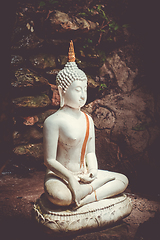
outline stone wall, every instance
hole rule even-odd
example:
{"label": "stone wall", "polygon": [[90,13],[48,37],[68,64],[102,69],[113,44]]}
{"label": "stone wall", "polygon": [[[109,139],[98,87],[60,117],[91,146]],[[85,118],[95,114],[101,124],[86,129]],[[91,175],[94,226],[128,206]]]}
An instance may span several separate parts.
{"label": "stone wall", "polygon": [[[129,177],[131,183],[138,184],[135,186],[145,186],[151,189],[153,185],[159,181],[159,172],[158,167],[160,166],[159,157],[159,146],[157,143],[160,138],[160,133],[159,122],[160,114],[159,110],[160,100],[159,95],[154,93],[147,85],[147,77],[144,71],[142,60],[140,54],[140,45],[131,43],[129,39],[130,34],[125,30],[123,34],[124,42],[112,51],[109,52],[106,59],[102,61],[101,56],[96,53],[94,49],[87,53],[82,47],[83,37],[96,29],[98,23],[72,17],[70,17],[66,14],[58,11],[50,12],[45,19],[42,12],[35,12],[31,4],[27,7],[18,7],[17,14],[12,36],[11,58],[12,76],[11,81],[12,95],[12,99],[14,111],[14,129],[13,138],[14,142],[13,157],[13,165],[31,170],[35,168],[43,168],[43,147],[42,143],[43,137],[43,123],[46,117],[55,112],[59,107],[59,97],[55,81],[57,72],[62,69],[67,60],[67,53],[70,39],[72,38],[75,44],[76,58],[77,63],[80,68],[85,71],[88,77],[88,98],[87,105],[82,109],[93,117],[95,125],[96,135],[96,151],[100,168],[123,172]],[[151,179],[147,178],[149,173],[152,175]],[[102,46],[108,48],[107,42]]]}

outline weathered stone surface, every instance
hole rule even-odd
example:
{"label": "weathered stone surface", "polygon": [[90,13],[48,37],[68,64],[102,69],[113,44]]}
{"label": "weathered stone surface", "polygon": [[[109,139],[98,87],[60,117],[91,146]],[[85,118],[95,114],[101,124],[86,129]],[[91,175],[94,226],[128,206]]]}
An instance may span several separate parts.
{"label": "weathered stone surface", "polygon": [[13,68],[18,67],[22,65],[24,60],[23,61],[23,57],[19,55],[12,55],[11,58],[11,67]]}
{"label": "weathered stone surface", "polygon": [[28,144],[32,142],[33,143],[42,142],[43,137],[43,133],[41,129],[37,128],[34,126],[30,127],[24,128],[21,127],[20,129],[13,132],[13,137],[14,145],[16,146],[24,144]]}
{"label": "weathered stone surface", "polygon": [[49,68],[56,68],[56,57],[52,54],[39,54],[37,55],[31,56],[30,59],[29,59],[33,67],[37,68],[38,69],[44,69],[42,70]]}
{"label": "weathered stone surface", "polygon": [[98,107],[100,108],[96,109],[93,115],[94,123],[96,128],[99,129],[104,129],[109,128],[109,129],[113,127],[115,121],[115,117],[113,112],[112,112],[106,108],[102,107]]}
{"label": "weathered stone surface", "polygon": [[99,201],[85,205],[77,209],[64,209],[58,208],[55,205],[51,204],[45,196],[43,193],[34,205],[34,208],[33,208],[36,221],[43,226],[44,226],[46,231],[54,236],[57,234],[60,236],[64,235],[65,236],[76,233],[81,233],[87,230],[92,230],[99,229],[103,227],[107,227],[114,224],[119,220],[124,218],[130,214],[132,209],[131,200],[125,195],[120,195],[116,197]]}
{"label": "weathered stone surface", "polygon": [[119,86],[124,92],[128,92],[134,89],[133,81],[138,73],[138,68],[136,71],[132,71],[131,69],[127,67],[125,62],[121,60],[121,58],[117,55],[119,54],[114,54],[112,58],[110,59],[108,59],[108,61],[112,68],[117,80],[117,82]]}
{"label": "weathered stone surface", "polygon": [[107,57],[106,61],[103,65],[99,70],[99,73],[100,77],[104,77],[108,78],[109,77],[111,81],[116,81],[120,89],[124,92],[129,92],[136,89],[135,78],[137,77],[138,73],[138,63],[135,63],[136,61],[138,62],[138,60],[133,59],[133,52],[135,47],[133,46],[128,46],[128,48],[121,48],[113,52]]}
{"label": "weathered stone surface", "polygon": [[21,39],[18,41],[13,44],[15,45],[12,45],[11,49],[14,50],[21,50],[19,49],[31,50],[42,46],[42,44],[44,41],[45,40],[41,39],[34,34],[36,33],[30,33],[32,34],[24,35],[23,35]]}
{"label": "weathered stone surface", "polygon": [[[150,166],[157,165],[152,161],[158,161],[152,159],[152,155],[149,153],[149,149],[154,146],[153,145],[157,138],[158,139],[160,134],[160,130],[158,126],[154,121],[154,99],[151,94],[144,89],[145,88],[140,88],[129,94],[122,93],[116,94],[110,94],[101,99],[96,100],[84,107],[84,111],[85,111],[92,115],[95,123],[96,131],[96,147],[97,157],[100,164],[101,168],[106,168],[110,170],[116,169],[117,165],[123,172],[127,170],[128,174],[134,171],[134,167],[141,162],[142,165],[142,155],[144,163],[146,161]],[[106,117],[108,113],[109,118]],[[154,151],[158,152],[156,151],[156,146]]]}
{"label": "weathered stone surface", "polygon": [[37,121],[38,123],[39,118],[38,120],[38,116],[26,116],[28,117],[23,117],[24,121],[23,120],[23,124],[27,126],[31,126],[35,124]]}
{"label": "weathered stone surface", "polygon": [[67,55],[59,55],[58,58],[58,63],[62,66],[63,66],[67,63],[68,57]]}
{"label": "weathered stone surface", "polygon": [[52,70],[46,71],[46,77],[51,84],[56,84],[56,77],[58,73],[60,70],[61,69],[50,69]]}
{"label": "weathered stone surface", "polygon": [[14,152],[15,156],[22,159],[22,161],[26,159],[31,159],[31,160],[33,159],[37,161],[37,160],[41,160],[42,162],[43,158],[43,145],[42,143],[38,143],[32,144],[34,143],[30,144],[32,143],[25,145],[20,145],[16,147],[13,150],[13,154]]}
{"label": "weathered stone surface", "polygon": [[87,31],[96,29],[97,25],[97,23],[92,22],[88,20],[88,21],[83,18],[71,17],[67,14],[66,13],[55,10],[54,13],[50,14],[50,16],[49,18],[53,34],[56,31],[61,32],[74,31],[79,30],[83,31]]}
{"label": "weathered stone surface", "polygon": [[36,96],[26,96],[13,99],[13,103],[16,108],[25,108],[23,107],[30,108],[41,108],[49,106],[51,103],[50,99],[49,99],[48,95],[44,94]]}
{"label": "weathered stone surface", "polygon": [[94,81],[94,79],[93,79],[89,76],[87,76],[88,80],[88,87],[91,88],[95,88],[99,87],[100,83],[99,85],[99,82]]}
{"label": "weathered stone surface", "polygon": [[44,90],[44,87],[47,88],[47,85],[49,87],[47,79],[46,79],[41,76],[39,76],[34,72],[26,68],[21,68],[15,71],[15,79],[12,79],[11,86],[16,89],[18,88],[22,89],[30,87],[29,88],[43,87]]}
{"label": "weathered stone surface", "polygon": [[13,141],[15,146],[32,143],[42,142],[43,136],[43,125],[46,118],[51,115],[57,111],[56,109],[50,109],[46,111],[38,114],[38,115],[24,117],[20,116],[17,116],[15,119],[15,129],[13,133]]}
{"label": "weathered stone surface", "polygon": [[60,105],[60,98],[58,90],[56,85],[50,84],[52,92],[53,92],[52,98],[51,102],[52,100],[52,106],[55,106],[56,107]]}

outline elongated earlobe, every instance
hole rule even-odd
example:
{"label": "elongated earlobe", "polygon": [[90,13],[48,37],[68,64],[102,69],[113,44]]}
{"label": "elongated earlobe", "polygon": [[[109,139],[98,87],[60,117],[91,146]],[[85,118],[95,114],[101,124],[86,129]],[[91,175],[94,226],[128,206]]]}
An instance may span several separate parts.
{"label": "elongated earlobe", "polygon": [[58,86],[58,89],[60,97],[60,107],[62,108],[64,105],[64,99],[63,95],[63,93],[64,95],[63,90],[61,86]]}

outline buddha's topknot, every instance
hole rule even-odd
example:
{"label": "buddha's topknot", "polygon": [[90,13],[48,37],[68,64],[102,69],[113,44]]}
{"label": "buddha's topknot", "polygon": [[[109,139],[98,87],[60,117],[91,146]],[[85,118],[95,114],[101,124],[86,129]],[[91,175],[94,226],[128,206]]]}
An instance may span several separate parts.
{"label": "buddha's topknot", "polygon": [[62,88],[65,93],[67,89],[71,83],[77,80],[81,80],[82,81],[87,80],[87,77],[85,73],[81,70],[80,70],[75,62],[75,57],[73,43],[71,39],[68,55],[68,61],[65,65],[64,69],[63,69],[57,74],[56,81],[57,85],[62,87]]}

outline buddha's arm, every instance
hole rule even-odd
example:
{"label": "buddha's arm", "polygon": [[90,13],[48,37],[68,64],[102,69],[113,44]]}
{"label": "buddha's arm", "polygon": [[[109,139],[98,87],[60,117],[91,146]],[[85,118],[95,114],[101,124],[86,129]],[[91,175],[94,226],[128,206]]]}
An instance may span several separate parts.
{"label": "buddha's arm", "polygon": [[57,150],[59,134],[59,127],[57,122],[51,119],[47,119],[44,123],[43,135],[44,151],[44,162],[45,166],[59,176],[59,177],[68,181],[68,180],[71,176],[71,174],[61,163],[56,160]]}
{"label": "buddha's arm", "polygon": [[43,134],[44,144],[44,163],[48,169],[49,169],[59,176],[61,178],[67,180],[69,188],[73,194],[73,198],[76,199],[77,192],[79,191],[80,187],[80,185],[71,172],[66,169],[61,163],[56,160],[57,150],[59,134],[59,130],[58,123],[57,124],[52,121],[47,119],[44,124]]}
{"label": "buddha's arm", "polygon": [[95,176],[97,174],[98,166],[97,160],[95,152],[95,134],[94,123],[91,117],[90,120],[90,126],[91,124],[90,133],[90,137],[88,142],[87,151],[86,159],[89,173],[94,175]]}

